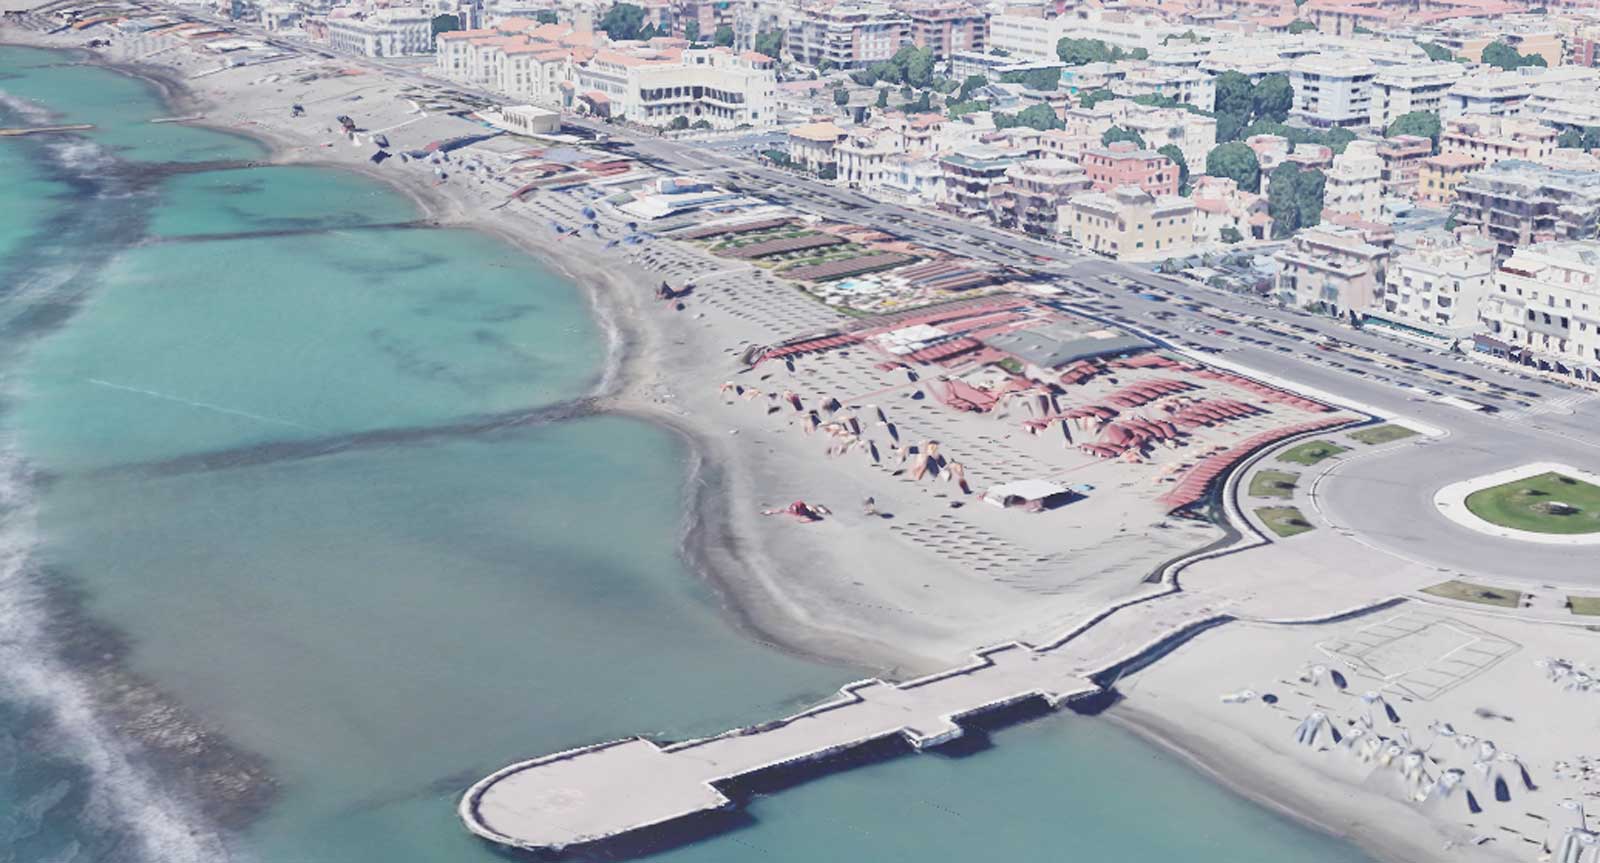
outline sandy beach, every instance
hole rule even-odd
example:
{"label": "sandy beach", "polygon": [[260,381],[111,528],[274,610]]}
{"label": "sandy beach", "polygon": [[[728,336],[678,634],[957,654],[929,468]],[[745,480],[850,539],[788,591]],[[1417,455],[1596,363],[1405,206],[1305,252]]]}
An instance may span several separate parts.
{"label": "sandy beach", "polygon": [[[160,85],[177,115],[204,115],[195,123],[264,141],[274,164],[320,165],[359,172],[409,195],[432,224],[483,231],[517,245],[584,288],[611,342],[611,355],[586,408],[638,416],[673,429],[690,443],[691,469],[683,538],[684,556],[721,595],[729,617],[753,638],[804,655],[867,665],[897,680],[957,665],[976,647],[1013,640],[1041,644],[1112,603],[1149,593],[1146,577],[1165,563],[1206,548],[1226,535],[1216,525],[1167,518],[1164,509],[1142,498],[1072,526],[1072,555],[1046,557],[1065,531],[951,497],[950,486],[919,485],[852,455],[828,459],[790,416],[732,399],[721,384],[737,380],[748,389],[801,391],[809,402],[831,393],[866,394],[897,416],[912,416],[975,452],[1015,452],[1021,464],[1044,463],[1054,450],[991,421],[924,417],[924,406],[855,370],[816,362],[748,368],[739,358],[748,349],[849,322],[845,316],[747,266],[738,269],[685,245],[659,240],[643,249],[606,248],[600,237],[555,238],[548,222],[573,220],[580,203],[543,191],[510,203],[505,186],[458,171],[441,183],[423,162],[375,164],[332,125],[333,103],[359,93],[361,119],[387,131],[399,149],[482,127],[462,118],[424,112],[380,72],[291,80],[331,64],[306,58],[212,71],[215,61],[178,49],[156,54],[129,42],[94,59]],[[1106,715],[1186,758],[1229,789],[1395,861],[1535,859],[1524,841],[1538,824],[1520,814],[1425,813],[1396,789],[1370,779],[1371,767],[1330,766],[1333,754],[1294,745],[1291,718],[1303,720],[1318,702],[1285,686],[1275,706],[1221,704],[1216,680],[1237,676],[1235,688],[1291,679],[1332,635],[1324,628],[1234,623],[1205,634],[1117,687],[1126,697]],[[1541,778],[1570,754],[1538,744],[1531,727],[1507,725],[1503,735]],[[977,542],[1018,560],[999,577],[982,577],[947,547]],[[1462,724],[1472,716],[1475,683],[1428,707],[1426,722]],[[1543,697],[1526,651],[1495,667],[1508,686]],[[761,514],[796,499],[827,504],[834,514],[812,525]],[[0,39],[61,49],[83,37],[48,37],[6,26]],[[679,308],[654,296],[661,280],[698,285]],[[1132,488],[1136,482],[1109,466],[1089,475],[1102,487]],[[1518,643],[1543,643],[1526,625],[1491,619],[1483,629],[1516,629]],[[1570,789],[1558,781],[1531,796],[1544,810]],[[1173,613],[1176,621],[1214,613],[1203,597]],[[1585,713],[1562,733],[1594,733]],[[305,103],[313,117],[291,118],[290,103]],[[1354,631],[1372,622],[1358,618],[1337,626]],[[600,221],[614,226],[621,218],[603,210]],[[1121,650],[1129,643],[1117,632],[1109,643]],[[871,496],[876,509],[864,512],[857,502]],[[1423,722],[1406,717],[1418,738]],[[989,467],[973,454],[975,472]]]}

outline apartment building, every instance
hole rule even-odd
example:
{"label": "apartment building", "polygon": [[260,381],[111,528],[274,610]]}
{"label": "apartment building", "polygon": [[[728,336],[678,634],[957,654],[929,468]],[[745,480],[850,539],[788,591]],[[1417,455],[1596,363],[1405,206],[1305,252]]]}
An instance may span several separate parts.
{"label": "apartment building", "polygon": [[1143,96],[1165,97],[1211,112],[1215,106],[1215,77],[1197,70],[1180,67],[1150,64],[1132,65],[1123,63],[1118,66],[1129,66],[1120,78],[1109,83],[1109,89],[1116,95],[1131,99]]}
{"label": "apartment building", "polygon": [[983,10],[963,2],[941,2],[930,0],[930,2],[907,2],[898,7],[908,18],[911,44],[931,51],[936,61],[944,62],[961,52],[984,53],[988,44],[988,16]]}
{"label": "apartment building", "polygon": [[1426,207],[1447,207],[1455,201],[1457,188],[1468,176],[1484,167],[1484,163],[1479,159],[1458,154],[1441,154],[1423,159],[1419,165],[1416,199]]}
{"label": "apartment building", "polygon": [[1083,168],[1075,162],[1064,159],[1047,158],[1017,162],[1006,169],[1004,182],[991,188],[991,218],[1002,227],[1041,237],[1052,237],[1057,234],[1059,213],[1062,206],[1074,196],[1091,190],[1092,184]]}
{"label": "apartment building", "polygon": [[1591,239],[1596,236],[1596,229],[1600,222],[1600,175],[1591,172],[1558,169],[1518,160],[1506,160],[1473,173],[1458,185],[1452,212],[1459,227],[1473,230],[1497,242],[1502,259],[1519,248],[1542,242]]}
{"label": "apartment building", "polygon": [[1352,215],[1367,221],[1375,220],[1380,216],[1384,163],[1378,152],[1377,144],[1371,141],[1358,140],[1349,143],[1344,152],[1334,157],[1331,168],[1325,172],[1324,210],[1334,213]]}
{"label": "apartment building", "polygon": [[1359,229],[1336,225],[1320,225],[1297,232],[1289,246],[1273,255],[1280,268],[1276,277],[1275,292],[1281,302],[1300,308],[1340,315],[1350,312],[1363,313],[1373,306],[1383,283],[1389,251],[1367,241]]}
{"label": "apartment building", "polygon": [[837,181],[847,187],[865,190],[877,189],[884,184],[891,158],[903,154],[893,134],[885,129],[858,127],[849,129],[843,139],[836,142],[834,153],[837,166]]}
{"label": "apartment building", "polygon": [[335,52],[372,57],[399,57],[432,53],[434,46],[430,15],[425,9],[393,7],[369,11],[362,18],[350,17],[329,18],[327,24],[329,48]]}
{"label": "apartment building", "polygon": [[846,131],[832,122],[823,121],[804,124],[789,129],[787,141],[788,156],[792,164],[815,173],[822,173],[837,166],[836,148],[848,137]]}
{"label": "apartment building", "polygon": [[1069,16],[1045,18],[1043,6],[1023,9],[1008,9],[1005,13],[989,16],[989,48],[1003,51],[1005,56],[1020,60],[1047,61],[1059,60],[1055,46],[1068,32],[1074,22]]}
{"label": "apartment building", "polygon": [[1494,289],[1484,303],[1482,316],[1487,333],[1479,338],[1479,349],[1592,384],[1600,380],[1600,242],[1589,240],[1566,242],[1545,242],[1518,249],[1496,272]]}
{"label": "apartment building", "polygon": [[1564,66],[1552,68],[1527,66],[1511,70],[1501,71],[1482,66],[1450,87],[1441,104],[1441,116],[1447,118],[1469,113],[1502,116],[1526,114],[1525,107],[1536,91],[1546,91],[1558,98],[1563,93],[1581,93],[1585,87],[1592,89],[1600,75],[1600,71],[1580,67]]}
{"label": "apartment building", "polygon": [[1457,236],[1444,232],[1426,232],[1398,242],[1387,269],[1384,288],[1379,299],[1369,312],[1367,320],[1411,334],[1454,341],[1472,336],[1480,325],[1479,310],[1493,289],[1495,272],[1495,243],[1481,237],[1470,235]]}
{"label": "apartment building", "polygon": [[940,209],[966,217],[987,217],[991,210],[991,189],[1005,181],[1007,170],[1024,158],[1017,154],[992,148],[977,146],[941,155],[936,160],[942,179],[942,186],[938,200]]}
{"label": "apartment building", "polygon": [[1366,126],[1371,122],[1373,85],[1377,72],[1376,67],[1366,59],[1341,55],[1309,55],[1295,60],[1290,69],[1289,78],[1294,91],[1292,115],[1317,128]]}
{"label": "apartment building", "polygon": [[1432,155],[1432,142],[1429,138],[1411,135],[1400,135],[1378,141],[1377,153],[1382,162],[1382,191],[1385,196],[1413,198],[1417,196],[1422,163]]}
{"label": "apartment building", "polygon": [[911,41],[911,19],[904,13],[888,6],[847,0],[836,4],[804,7],[791,16],[784,46],[796,63],[813,66],[828,65],[834,68],[855,69],[886,61]]}
{"label": "apartment building", "polygon": [[1087,149],[1080,155],[1079,160],[1097,192],[1108,192],[1120,187],[1131,186],[1158,197],[1176,195],[1178,191],[1179,171],[1173,162],[1158,152],[1137,149],[1132,142],[1118,141],[1109,146]]}
{"label": "apartment building", "polygon": [[1194,204],[1188,199],[1172,195],[1156,196],[1132,186],[1123,186],[1107,192],[1091,192],[1074,196],[1059,210],[1058,223],[1061,235],[1079,243],[1083,249],[1115,259],[1130,261],[1154,261],[1183,256],[1192,251],[1195,214]]}
{"label": "apartment building", "polygon": [[1489,166],[1506,159],[1538,161],[1547,157],[1554,151],[1558,134],[1556,130],[1533,120],[1510,117],[1467,114],[1444,121],[1440,139],[1440,152],[1446,154],[1459,154],[1478,159]]}
{"label": "apartment building", "polygon": [[1423,111],[1437,114],[1441,112],[1446,93],[1467,74],[1467,67],[1459,63],[1440,61],[1379,68],[1372,81],[1371,125],[1384,130],[1399,117],[1412,112]]}

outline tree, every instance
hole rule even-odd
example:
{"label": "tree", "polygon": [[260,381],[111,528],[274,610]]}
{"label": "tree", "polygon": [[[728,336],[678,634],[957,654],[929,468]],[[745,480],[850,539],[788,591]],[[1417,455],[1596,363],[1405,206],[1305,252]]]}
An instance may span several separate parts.
{"label": "tree", "polygon": [[880,109],[886,109],[888,105],[889,95],[889,90],[886,86],[878,90],[876,102],[876,107]]}
{"label": "tree", "polygon": [[609,9],[600,21],[599,29],[603,31],[613,40],[619,41],[638,39],[645,19],[645,10],[640,6],[630,3],[618,3]]}
{"label": "tree", "polygon": [[1291,236],[1299,230],[1320,223],[1325,191],[1325,179],[1321,172],[1313,169],[1303,170],[1295,162],[1285,162],[1273,170],[1268,191],[1268,211],[1273,220],[1273,237],[1281,239]]}
{"label": "tree", "polygon": [[1313,31],[1317,29],[1315,24],[1305,19],[1297,19],[1289,24],[1286,31],[1291,34],[1298,34],[1309,31]]}
{"label": "tree", "polygon": [[538,10],[533,17],[535,21],[540,24],[554,24],[558,22],[558,14],[553,10]]}
{"label": "tree", "polygon": [[431,18],[431,33],[436,36],[441,33],[460,30],[459,18],[453,14],[441,14]]}
{"label": "tree", "polygon": [[777,60],[782,50],[783,31],[762,31],[757,33],[754,42],[754,51]]}
{"label": "tree", "polygon": [[1224,142],[1235,140],[1243,129],[1249,126],[1254,115],[1254,88],[1248,76],[1234,70],[1227,70],[1218,75],[1215,81],[1215,98],[1214,111],[1217,121],[1217,141]]}
{"label": "tree", "polygon": [[1458,58],[1447,48],[1441,45],[1435,43],[1424,41],[1420,41],[1415,43],[1421,48],[1431,61],[1440,62],[1456,61]]}
{"label": "tree", "polygon": [[674,117],[669,124],[668,128],[672,130],[682,130],[690,128],[690,122],[687,116],[681,115]]}
{"label": "tree", "polygon": [[826,164],[818,171],[817,176],[823,180],[834,180],[837,176],[837,169],[835,165],[831,164]]}
{"label": "tree", "polygon": [[1255,152],[1246,144],[1237,141],[1220,144],[1207,154],[1205,174],[1233,179],[1241,190],[1254,193],[1260,190],[1260,164]]}
{"label": "tree", "polygon": [[708,130],[713,128],[712,124],[707,119],[701,119],[696,121],[692,124],[692,128],[699,130]]}
{"label": "tree", "polygon": [[849,74],[850,79],[859,86],[866,87],[870,86],[880,80],[879,75],[876,68],[857,69]]}
{"label": "tree", "polygon": [[662,34],[661,30],[652,23],[647,23],[639,31],[636,37],[638,40],[645,41],[656,38]]}
{"label": "tree", "polygon": [[1134,143],[1136,149],[1146,149],[1146,142],[1138,132],[1118,126],[1112,126],[1101,135],[1101,142],[1104,147],[1120,141],[1130,141]]}
{"label": "tree", "polygon": [[1042,131],[1063,128],[1064,125],[1051,107],[1043,103],[1033,105],[1015,114],[995,113],[993,118],[997,128],[1027,127]]}
{"label": "tree", "polygon": [[1057,90],[1061,81],[1060,72],[1054,69],[1037,69],[1024,73],[1023,84],[1030,90],[1049,92]]}
{"label": "tree", "polygon": [[901,81],[919,89],[927,88],[932,82],[934,65],[933,53],[931,49],[906,46],[900,49],[889,62],[897,74],[896,82]]}
{"label": "tree", "polygon": [[1230,244],[1237,244],[1243,240],[1243,236],[1237,229],[1232,226],[1225,226],[1219,230],[1219,238],[1225,243]]}
{"label": "tree", "polygon": [[841,87],[833,90],[833,101],[836,106],[842,107],[848,105],[850,98],[849,91]]}
{"label": "tree", "polygon": [[981,100],[958,101],[947,105],[946,112],[951,119],[957,119],[966,114],[990,110],[989,102]]}
{"label": "tree", "polygon": [[1287,76],[1281,73],[1264,76],[1251,90],[1252,121],[1267,120],[1275,122],[1282,122],[1286,120],[1293,105],[1294,92]]}
{"label": "tree", "polygon": [[1079,99],[1079,107],[1087,109],[1092,108],[1101,102],[1117,98],[1110,90],[1102,88],[1083,94]]}
{"label": "tree", "polygon": [[963,102],[970,100],[973,93],[987,86],[989,80],[981,75],[969,75],[961,84],[956,96],[956,101]]}
{"label": "tree", "polygon": [[720,47],[731,47],[734,42],[734,32],[731,26],[725,24],[717,27],[713,35],[713,44]]}
{"label": "tree", "polygon": [[923,89],[908,110],[912,113],[927,113],[932,110],[931,91]]}
{"label": "tree", "polygon": [[1094,62],[1109,62],[1122,58],[1122,53],[1119,49],[1108,46],[1104,41],[1096,39],[1078,39],[1064,37],[1058,41],[1056,49],[1059,59],[1068,66],[1076,66]]}
{"label": "tree", "polygon": [[1385,131],[1385,137],[1395,137],[1401,135],[1412,135],[1429,138],[1433,145],[1433,149],[1437,151],[1441,127],[1441,122],[1438,114],[1426,111],[1413,111],[1396,118]]}
{"label": "tree", "polygon": [[1506,70],[1514,69],[1525,66],[1546,66],[1547,62],[1541,55],[1535,54],[1524,55],[1519,53],[1510,45],[1501,41],[1497,41],[1485,47],[1482,52],[1481,59],[1482,63]]}
{"label": "tree", "polygon": [[698,42],[700,38],[700,25],[698,20],[688,20],[684,26],[684,38],[692,44]]}
{"label": "tree", "polygon": [[1189,179],[1190,173],[1185,156],[1180,148],[1173,144],[1169,143],[1158,148],[1157,152],[1165,156],[1177,166],[1179,173],[1179,194],[1187,196],[1189,189]]}

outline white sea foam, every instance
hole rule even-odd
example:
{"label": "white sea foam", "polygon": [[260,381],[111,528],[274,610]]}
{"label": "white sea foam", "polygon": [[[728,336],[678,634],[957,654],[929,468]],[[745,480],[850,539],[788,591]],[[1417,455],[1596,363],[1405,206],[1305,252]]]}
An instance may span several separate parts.
{"label": "white sea foam", "polygon": [[161,791],[151,776],[133,764],[118,739],[99,722],[84,684],[56,659],[48,645],[39,619],[46,609],[34,566],[38,542],[35,507],[27,471],[9,442],[0,442],[0,687],[20,700],[46,708],[53,719],[54,740],[61,754],[86,766],[90,777],[88,816],[136,835],[145,858],[153,863],[217,863],[231,859],[224,842],[180,801]]}
{"label": "white sea foam", "polygon": [[38,104],[0,89],[0,106],[15,114],[25,123],[33,125],[42,125],[51,122],[53,116],[49,110]]}

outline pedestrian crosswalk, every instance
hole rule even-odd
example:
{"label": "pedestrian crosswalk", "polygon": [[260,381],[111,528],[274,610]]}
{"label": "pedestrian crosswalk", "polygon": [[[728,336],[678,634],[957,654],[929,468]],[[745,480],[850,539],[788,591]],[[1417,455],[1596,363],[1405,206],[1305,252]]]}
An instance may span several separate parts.
{"label": "pedestrian crosswalk", "polygon": [[1571,413],[1579,406],[1592,401],[1600,400],[1600,393],[1574,392],[1552,397],[1540,398],[1527,407],[1503,411],[1498,416],[1508,420],[1518,420],[1546,414]]}

